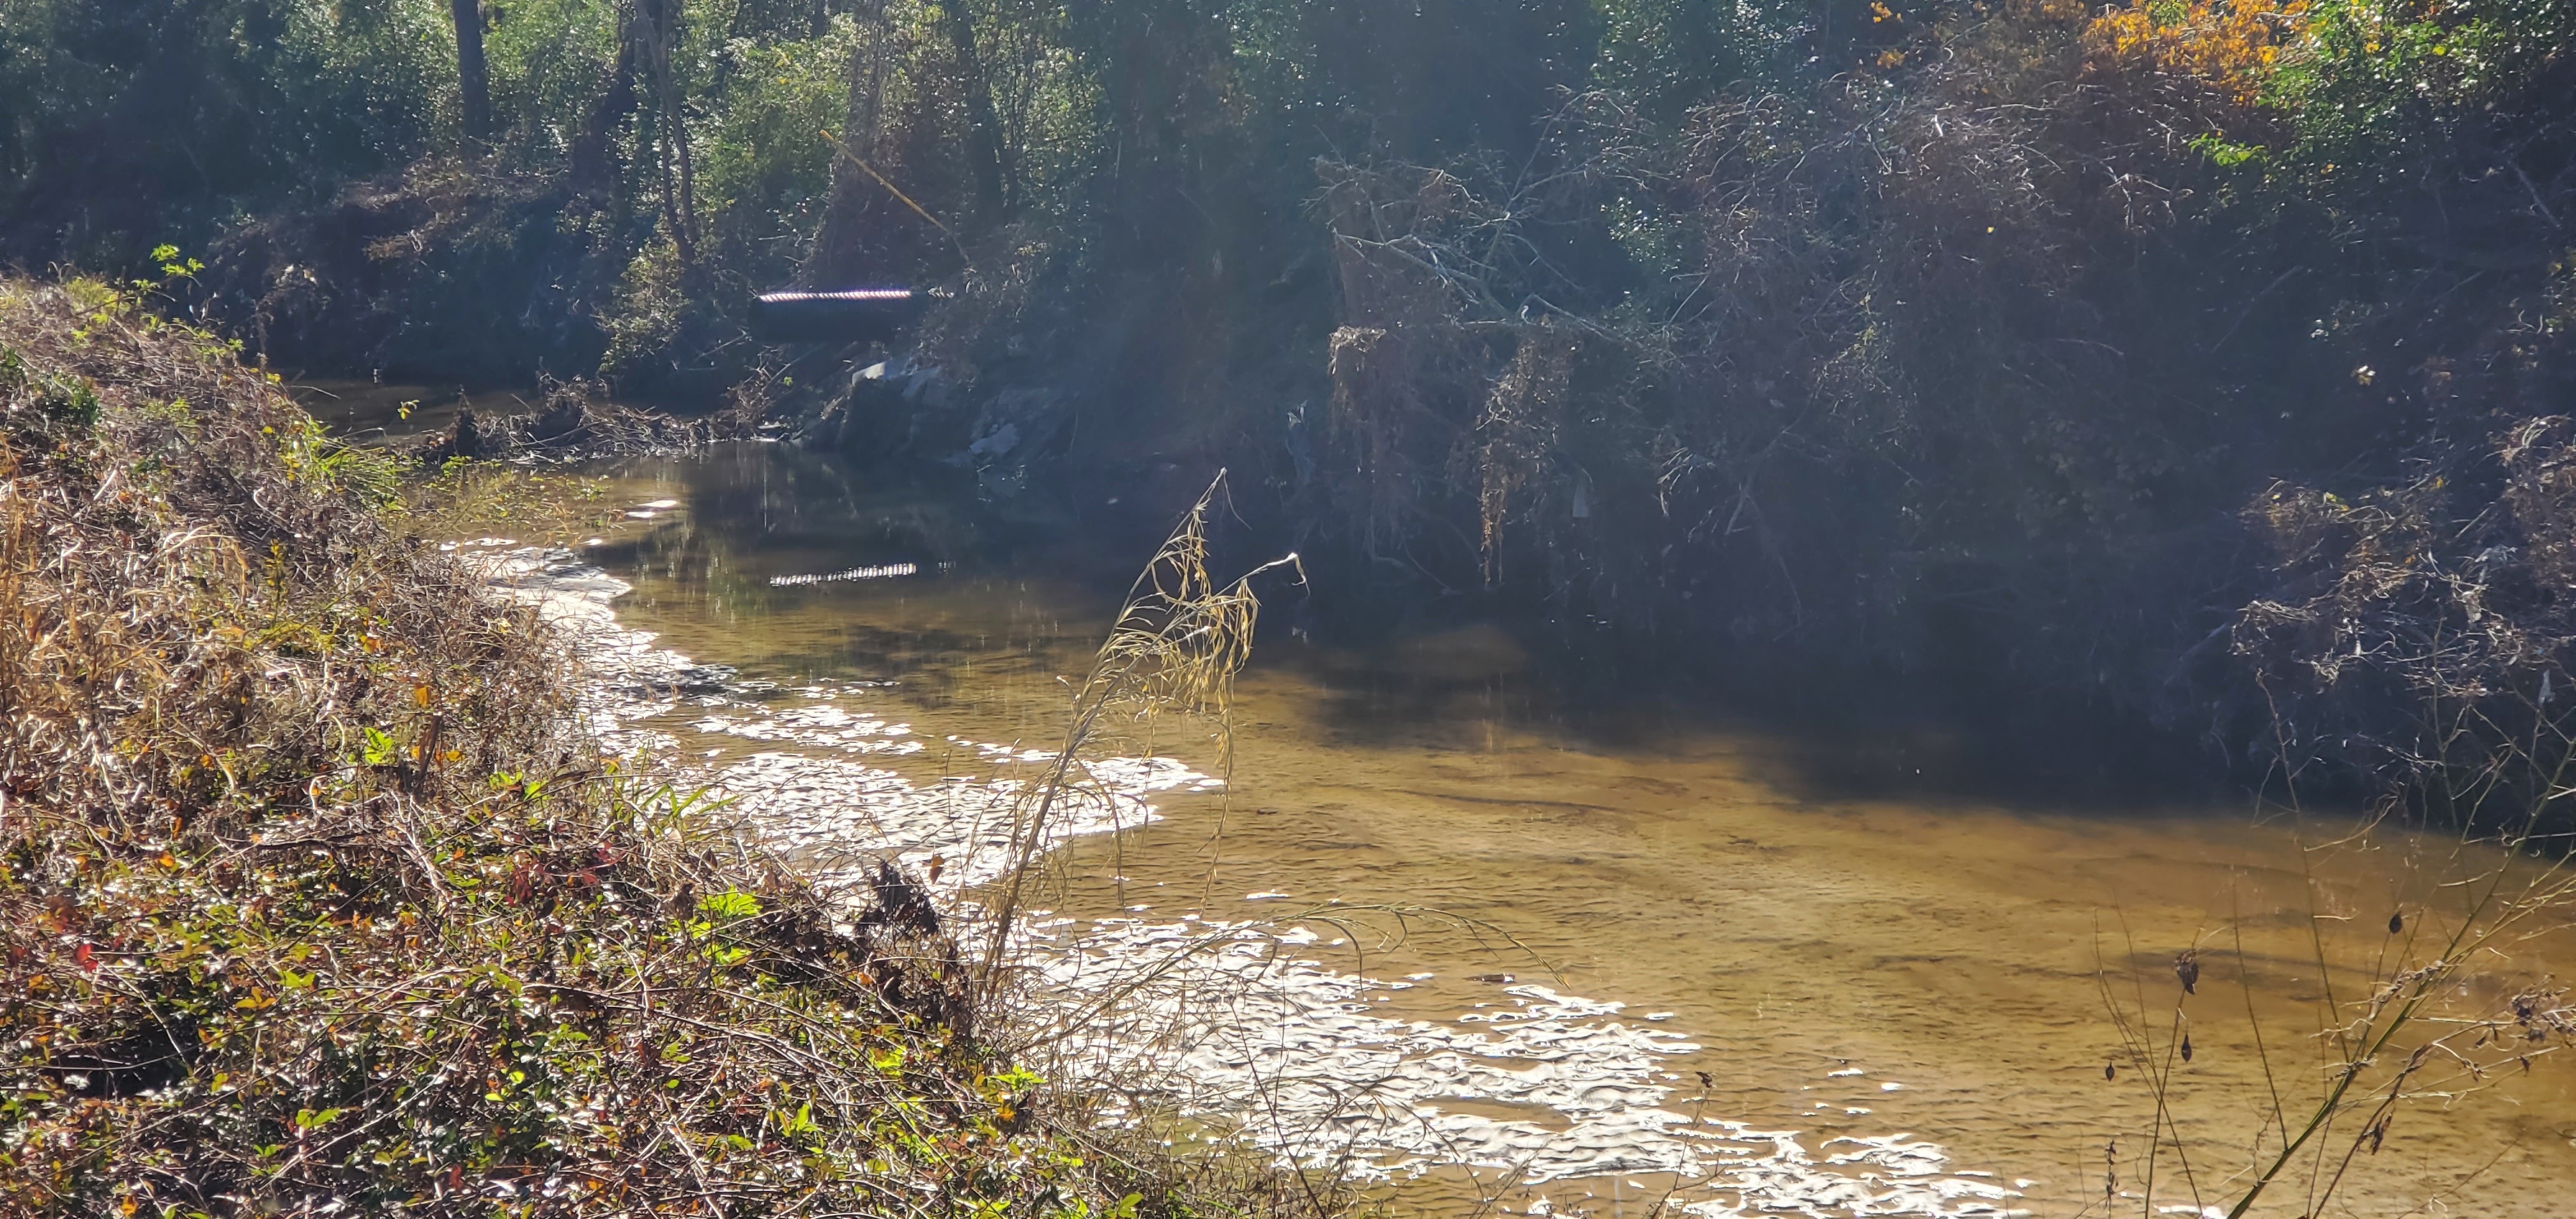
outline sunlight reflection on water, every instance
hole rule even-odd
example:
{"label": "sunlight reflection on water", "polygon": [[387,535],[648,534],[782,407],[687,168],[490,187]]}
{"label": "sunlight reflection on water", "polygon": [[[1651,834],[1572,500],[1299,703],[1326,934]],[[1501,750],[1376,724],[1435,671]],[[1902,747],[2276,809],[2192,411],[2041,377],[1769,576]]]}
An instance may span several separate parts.
{"label": "sunlight reflection on water", "polygon": [[[1064,1083],[1114,1079],[1128,1095],[1224,1125],[1291,1162],[1378,1180],[1460,1169],[1506,1180],[1545,1212],[1547,1184],[1617,1174],[1651,1174],[1692,1184],[1676,1197],[1690,1214],[1786,1213],[1927,1216],[2007,1215],[2015,1190],[1949,1172],[1942,1148],[1904,1134],[1827,1137],[1811,1150],[1798,1130],[1765,1130],[1679,1102],[1665,1058],[1701,1048],[1679,1032],[1633,1024],[1621,1005],[1522,983],[1500,991],[1510,1005],[1439,1021],[1378,1015],[1375,1003],[1414,986],[1335,970],[1305,955],[1319,934],[1296,922],[1208,921],[1189,913],[1178,920],[1029,918],[1015,936],[1019,959],[1034,963],[1038,1020],[1065,1035],[1048,1042],[1050,1075]],[[868,709],[871,688],[814,686],[759,700],[675,693],[699,667],[608,612],[624,584],[562,552],[484,545],[495,585],[537,604],[577,642],[593,684],[592,709],[619,747],[698,767],[741,816],[773,843],[821,863],[824,881],[854,886],[871,856],[942,862],[937,893],[971,925],[973,888],[1000,879],[1012,858],[1014,805],[1027,781],[1011,773],[1053,755],[1016,746],[947,738],[991,773],[924,786],[863,758],[915,756],[927,747],[906,722]],[[1051,841],[1116,831],[1158,820],[1157,794],[1215,791],[1223,782],[1164,756],[1096,760],[1049,826]],[[680,757],[683,730],[696,742],[728,737],[764,747],[738,758]]]}
{"label": "sunlight reflection on water", "polygon": [[[2177,1207],[2244,1164],[2265,1079],[2245,1013],[2259,1011],[2282,1066],[2280,1032],[2315,1028],[2318,988],[2306,941],[2310,917],[2425,902],[2431,884],[2394,840],[2304,861],[2290,827],[2250,825],[2240,809],[2072,811],[1923,795],[1867,799],[1799,788],[1791,748],[1762,733],[1677,713],[1639,731],[1602,731],[1559,712],[1510,633],[1476,624],[1402,633],[1367,655],[1274,640],[1237,687],[1235,773],[1202,738],[1137,748],[1054,840],[1024,961],[1065,1013],[1120,995],[1117,1038],[1083,1026],[1047,1073],[1069,1082],[1116,1053],[1161,1070],[1145,1104],[1190,1109],[1286,1155],[1384,1177],[1406,1204],[1456,1214],[1480,1193],[1519,1213],[1640,1214],[1666,1193],[1703,1214],[2066,1214],[2104,1205],[2105,1148],[2117,1148],[2123,1196],[2155,1112],[2130,1071],[2102,1074],[2119,1043],[2104,1015],[2101,970],[2170,976],[2175,949],[2241,928],[2250,992],[2193,1012],[2197,1045],[2171,1118],[2209,1156],[2199,1183],[2160,1177],[2155,1208]],[[563,554],[516,559],[597,641],[596,711],[626,742],[682,755],[736,792],[773,838],[829,871],[890,851],[922,870],[936,857],[950,900],[999,870],[1011,800],[1053,741],[1115,595],[1064,573],[1107,570],[1117,556],[1063,558],[1061,535],[1014,553],[1004,525],[775,447],[639,465],[616,503],[681,502],[585,551],[593,570]],[[2401,1119],[2387,1153],[2360,1161],[2344,1200],[2367,1214],[2444,1197],[2455,1213],[2559,1219],[2576,1172],[2576,1092],[2540,1071],[2507,1100]],[[1521,1059],[1493,1048],[1531,1022],[1562,1024],[1553,1059]],[[779,587],[772,577],[917,563],[913,577]],[[1155,986],[1129,994],[1137,969],[1160,963]]]}

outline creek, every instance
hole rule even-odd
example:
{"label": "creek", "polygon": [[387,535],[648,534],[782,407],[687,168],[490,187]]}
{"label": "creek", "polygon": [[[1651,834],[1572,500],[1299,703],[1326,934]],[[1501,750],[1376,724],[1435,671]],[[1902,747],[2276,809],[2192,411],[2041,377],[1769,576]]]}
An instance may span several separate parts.
{"label": "creek", "polygon": [[[2224,1212],[2279,1090],[2292,1113],[2317,1090],[2326,983],[2347,1000],[2393,909],[2439,919],[2449,877],[2494,861],[2451,843],[2329,819],[2256,821],[2250,806],[2100,810],[1936,796],[1848,798],[1801,780],[1818,752],[1735,718],[1654,707],[1610,717],[1574,709],[1505,629],[1479,623],[1343,651],[1268,631],[1235,692],[1231,770],[1204,729],[1178,725],[1093,779],[1103,795],[1063,824],[1020,955],[1067,1012],[1104,1013],[1055,1048],[1059,1075],[1096,1071],[1285,1154],[1377,1180],[1404,1206],[1447,1215],[1489,1196],[1504,1213],[1645,1215],[1660,1198],[1690,1214],[1931,1215]],[[730,670],[619,709],[620,724],[713,771],[746,817],[828,869],[892,853],[963,901],[1000,868],[1011,792],[1061,739],[1069,701],[1137,563],[962,497],[874,477],[784,445],[749,444],[604,468],[630,525],[554,565],[560,586],[589,593],[613,652]],[[2576,1096],[2560,1063],[2492,1091],[2406,1107],[2338,1196],[2351,1213],[2565,1216],[2576,1201]],[[2168,1158],[2148,1205],[2140,1172],[2157,1104],[2123,1050],[2114,1007],[2165,1035],[2178,992],[2172,959],[2198,946],[2208,973],[2185,1006],[2197,1054],[2171,1067],[2170,1118],[2195,1163],[2182,1181]],[[2562,926],[2533,942],[2530,969],[2576,960]],[[2255,1213],[2300,1214],[2300,1182]]]}

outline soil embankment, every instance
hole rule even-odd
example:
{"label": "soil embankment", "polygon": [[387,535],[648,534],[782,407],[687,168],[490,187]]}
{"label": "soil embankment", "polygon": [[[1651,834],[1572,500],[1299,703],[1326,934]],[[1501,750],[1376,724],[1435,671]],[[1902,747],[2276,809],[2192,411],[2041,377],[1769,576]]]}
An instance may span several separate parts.
{"label": "soil embankment", "polygon": [[479,576],[405,532],[391,462],[330,440],[275,382],[207,333],[169,324],[106,284],[0,281],[0,774],[0,940],[7,952],[0,1006],[1,1209],[30,1214],[304,1214],[339,1208],[406,1214],[874,1213],[896,1196],[907,1213],[1097,1214],[1222,1186],[1139,1170],[1047,1120],[1039,1081],[984,1048],[976,1029],[1010,1017],[977,1009],[952,947],[918,905],[830,893],[712,825],[690,791],[606,761],[575,703],[567,650],[533,610],[488,599]]}

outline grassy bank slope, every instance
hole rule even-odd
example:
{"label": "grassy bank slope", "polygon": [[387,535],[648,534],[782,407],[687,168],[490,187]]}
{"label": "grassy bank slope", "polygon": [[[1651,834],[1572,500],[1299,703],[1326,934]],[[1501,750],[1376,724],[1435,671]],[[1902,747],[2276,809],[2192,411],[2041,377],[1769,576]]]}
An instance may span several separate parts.
{"label": "grassy bank slope", "polygon": [[836,927],[833,907],[789,871],[710,830],[686,797],[604,766],[571,710],[565,657],[527,611],[482,600],[471,575],[389,525],[390,466],[332,443],[268,379],[205,334],[164,324],[103,285],[0,283],[0,894],[0,1209],[15,1214],[1014,1214],[1182,1213],[1191,1203],[1046,1126],[1029,1105],[1037,1082],[976,1048],[951,946],[900,905]]}

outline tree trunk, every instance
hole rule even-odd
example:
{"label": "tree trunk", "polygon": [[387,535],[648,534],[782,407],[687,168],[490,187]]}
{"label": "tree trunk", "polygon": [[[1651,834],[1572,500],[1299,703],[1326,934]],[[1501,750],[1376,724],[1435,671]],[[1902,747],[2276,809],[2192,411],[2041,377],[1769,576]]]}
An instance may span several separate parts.
{"label": "tree trunk", "polygon": [[942,23],[955,55],[965,91],[969,117],[968,148],[979,216],[988,221],[999,216],[1007,202],[1000,127],[989,84],[976,51],[974,23],[964,0],[943,0],[940,6],[945,18]]}
{"label": "tree trunk", "polygon": [[492,134],[488,73],[484,45],[484,25],[479,0],[451,0],[450,6],[455,32],[460,89],[460,110],[466,136],[476,144],[488,140]]}
{"label": "tree trunk", "polygon": [[568,173],[570,184],[577,190],[599,190],[615,186],[618,170],[615,147],[617,129],[636,108],[635,76],[637,35],[631,8],[623,3],[616,6],[617,50],[606,85],[570,150]]}
{"label": "tree trunk", "polygon": [[833,163],[831,191],[803,272],[807,283],[818,288],[856,285],[867,270],[865,226],[877,209],[877,186],[855,162],[875,158],[886,63],[886,24],[883,0],[861,6],[860,19],[867,24],[868,38],[864,52],[854,52],[849,66],[844,122]]}
{"label": "tree trunk", "polygon": [[664,214],[683,267],[695,265],[696,227],[694,211],[693,163],[679,90],[672,64],[672,53],[680,38],[680,0],[644,0],[641,25],[644,32],[648,63],[653,70],[655,102],[654,123]]}

